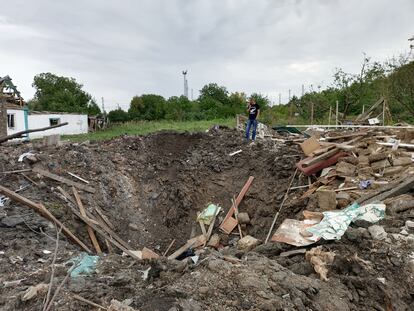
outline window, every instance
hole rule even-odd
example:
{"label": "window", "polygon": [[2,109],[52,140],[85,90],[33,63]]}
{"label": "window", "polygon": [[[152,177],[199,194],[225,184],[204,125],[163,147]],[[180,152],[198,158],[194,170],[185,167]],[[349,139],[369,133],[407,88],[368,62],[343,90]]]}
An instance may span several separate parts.
{"label": "window", "polygon": [[54,126],[60,124],[60,118],[51,118],[49,119],[50,123],[50,126]]}
{"label": "window", "polygon": [[13,128],[11,129],[15,128],[15,114],[7,114],[7,122],[8,128]]}

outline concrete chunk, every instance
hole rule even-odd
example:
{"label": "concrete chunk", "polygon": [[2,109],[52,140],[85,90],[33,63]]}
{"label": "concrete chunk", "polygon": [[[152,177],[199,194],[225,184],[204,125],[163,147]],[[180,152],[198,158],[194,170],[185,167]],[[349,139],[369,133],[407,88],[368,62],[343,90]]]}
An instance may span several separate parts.
{"label": "concrete chunk", "polygon": [[251,236],[247,235],[238,241],[238,250],[249,251],[251,250],[260,244],[260,240],[257,239]]}
{"label": "concrete chunk", "polygon": [[336,168],[336,172],[337,172],[339,176],[353,176],[355,175],[356,167],[355,165],[342,161],[344,162],[339,162]]}
{"label": "concrete chunk", "polygon": [[399,157],[401,158],[397,158],[393,160],[393,166],[405,166],[413,164],[412,159],[409,157]]}

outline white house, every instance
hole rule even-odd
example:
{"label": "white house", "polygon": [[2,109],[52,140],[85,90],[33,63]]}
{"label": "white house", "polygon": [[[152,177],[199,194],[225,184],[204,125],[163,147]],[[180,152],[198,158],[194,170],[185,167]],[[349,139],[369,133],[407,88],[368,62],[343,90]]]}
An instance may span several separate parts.
{"label": "white house", "polygon": [[28,138],[40,138],[44,136],[56,134],[68,135],[88,133],[88,117],[86,114],[64,113],[41,112],[33,111],[29,111],[27,107],[7,105],[6,107],[7,115],[7,136],[18,132],[33,129],[41,128],[59,124],[61,123],[68,122],[68,125],[40,132],[30,133]]}

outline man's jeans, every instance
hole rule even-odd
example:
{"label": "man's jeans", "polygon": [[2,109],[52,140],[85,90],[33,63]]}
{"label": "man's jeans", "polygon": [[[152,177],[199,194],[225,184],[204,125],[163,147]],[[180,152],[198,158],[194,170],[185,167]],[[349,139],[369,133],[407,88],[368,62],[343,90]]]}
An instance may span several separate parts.
{"label": "man's jeans", "polygon": [[246,131],[246,139],[248,140],[250,136],[250,131],[252,126],[253,126],[252,139],[253,140],[255,140],[256,136],[256,131],[258,122],[256,121],[258,120],[250,120],[250,118],[247,122]]}

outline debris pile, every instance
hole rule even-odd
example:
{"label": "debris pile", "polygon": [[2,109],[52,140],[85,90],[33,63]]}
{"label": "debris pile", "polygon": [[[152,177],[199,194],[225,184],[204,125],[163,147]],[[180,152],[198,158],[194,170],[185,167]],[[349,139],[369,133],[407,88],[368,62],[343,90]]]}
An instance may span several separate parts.
{"label": "debris pile", "polygon": [[268,131],[254,144],[246,144],[238,131],[216,127],[206,133],[198,134],[163,132],[141,137],[122,137],[103,142],[45,144],[36,141],[0,146],[0,256],[1,278],[0,309],[5,310],[88,310],[92,308],[108,310],[352,310],[358,309],[403,310],[414,304],[412,282],[414,274],[414,208],[412,193],[413,179],[409,132],[313,132],[305,139],[298,133],[275,134]]}

